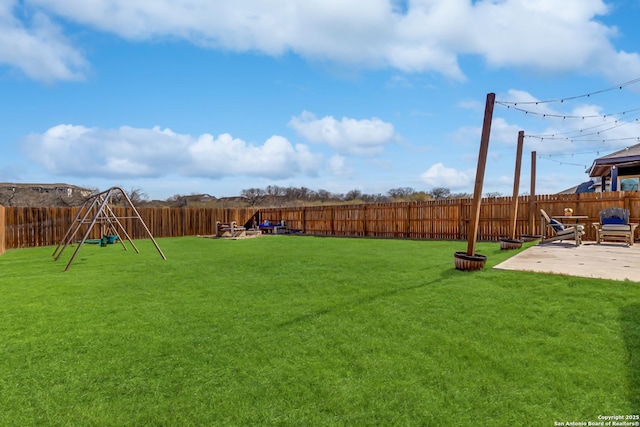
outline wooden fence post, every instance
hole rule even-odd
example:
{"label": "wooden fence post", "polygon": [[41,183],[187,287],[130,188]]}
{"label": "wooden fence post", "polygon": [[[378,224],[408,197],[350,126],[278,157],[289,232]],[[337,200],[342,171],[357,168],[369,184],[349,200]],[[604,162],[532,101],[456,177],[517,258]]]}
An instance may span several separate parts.
{"label": "wooden fence post", "polygon": [[363,207],[363,234],[366,238],[368,236],[367,221],[367,204],[364,204]]}
{"label": "wooden fence post", "polygon": [[460,199],[458,203],[458,238],[459,240],[463,240],[467,237],[463,235],[464,224],[463,215],[464,199]]}
{"label": "wooden fence post", "polygon": [[408,202],[407,205],[407,228],[406,237],[409,238],[411,237],[411,225],[412,227],[411,220],[411,205],[416,202]]}
{"label": "wooden fence post", "polygon": [[306,233],[306,209],[304,206],[302,209],[302,219],[302,233]]}
{"label": "wooden fence post", "polygon": [[331,235],[335,235],[334,216],[334,209],[333,207],[330,211],[330,233]]}
{"label": "wooden fence post", "polygon": [[[531,154],[530,188],[529,203],[529,219],[530,235],[535,236],[536,234],[536,229],[535,231],[537,214],[536,209],[536,197],[535,193],[536,173],[536,151],[532,151]],[[540,232],[542,233],[542,229]]]}
{"label": "wooden fence post", "polygon": [[516,237],[517,215],[518,211],[518,198],[520,178],[520,174],[522,153],[524,136],[524,131],[519,131],[518,135],[517,148],[515,169],[514,178],[514,184],[512,200],[512,212],[511,235],[511,239],[515,239]]}
{"label": "wooden fence post", "polygon": [[5,212],[5,208],[4,206],[0,206],[0,255],[1,255],[5,252],[6,248],[6,227]]}
{"label": "wooden fence post", "polygon": [[495,98],[495,93],[488,93],[486,99],[485,113],[484,117],[476,175],[473,203],[471,211],[471,218],[469,228],[469,234],[467,250],[467,255],[474,257],[479,221],[483,183],[489,144],[490,134]]}

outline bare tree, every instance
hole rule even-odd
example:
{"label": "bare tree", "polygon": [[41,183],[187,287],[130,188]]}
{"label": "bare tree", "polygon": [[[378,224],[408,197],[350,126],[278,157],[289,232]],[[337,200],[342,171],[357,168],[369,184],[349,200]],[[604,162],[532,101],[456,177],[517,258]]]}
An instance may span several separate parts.
{"label": "bare tree", "polygon": [[253,207],[260,204],[264,199],[266,194],[265,190],[257,188],[252,188],[248,189],[241,190],[241,195],[247,199],[249,205]]}
{"label": "bare tree", "polygon": [[500,197],[504,196],[499,192],[488,192],[483,196],[487,198],[493,198]]}
{"label": "bare tree", "polygon": [[392,198],[403,198],[414,195],[415,194],[415,190],[413,188],[409,187],[399,187],[401,188],[396,188],[388,190],[387,194]]}
{"label": "bare tree", "polygon": [[275,185],[273,186],[270,185],[265,188],[265,193],[270,196],[281,196],[285,195],[285,189],[281,187]]}
{"label": "bare tree", "polygon": [[385,203],[390,201],[390,197],[386,195],[380,194],[382,193],[378,193],[376,194],[363,194],[362,196],[362,200],[367,203]]}
{"label": "bare tree", "polygon": [[432,189],[429,193],[433,198],[433,199],[438,200],[449,198],[451,194],[450,189],[443,187],[437,187]]}
{"label": "bare tree", "polygon": [[284,189],[284,195],[285,199],[289,202],[293,202],[302,201],[306,200],[308,196],[310,189],[303,187],[298,188],[296,187],[288,187]]}
{"label": "bare tree", "polygon": [[346,193],[345,197],[343,198],[347,201],[351,201],[359,199],[362,199],[363,195],[361,191],[357,189],[353,189]]}
{"label": "bare tree", "polygon": [[128,192],[128,196],[132,203],[135,205],[148,201],[149,195],[140,188],[130,188],[132,189]]}

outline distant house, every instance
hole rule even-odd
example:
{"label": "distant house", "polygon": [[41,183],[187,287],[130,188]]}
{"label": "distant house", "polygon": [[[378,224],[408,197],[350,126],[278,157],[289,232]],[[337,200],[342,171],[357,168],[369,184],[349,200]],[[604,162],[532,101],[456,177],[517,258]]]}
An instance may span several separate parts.
{"label": "distant house", "polygon": [[640,144],[637,144],[599,158],[595,159],[592,165],[587,171],[594,182],[594,187],[595,191],[638,191],[640,184]]}
{"label": "distant house", "polygon": [[87,197],[92,194],[92,190],[72,185],[59,183],[55,184],[32,184],[28,183],[24,184],[16,183],[0,183],[0,189],[8,190],[14,192],[19,191],[28,191],[36,193],[56,194],[68,197],[76,196]]}
{"label": "distant house", "polygon": [[31,183],[6,183],[0,183],[0,205],[9,206],[54,206],[60,203],[63,205],[73,204],[91,195],[94,190],[67,184],[59,183],[53,184]]}
{"label": "distant house", "polygon": [[575,194],[595,192],[595,188],[599,185],[600,180],[599,178],[595,178],[588,181],[582,183],[560,192],[557,194]]}

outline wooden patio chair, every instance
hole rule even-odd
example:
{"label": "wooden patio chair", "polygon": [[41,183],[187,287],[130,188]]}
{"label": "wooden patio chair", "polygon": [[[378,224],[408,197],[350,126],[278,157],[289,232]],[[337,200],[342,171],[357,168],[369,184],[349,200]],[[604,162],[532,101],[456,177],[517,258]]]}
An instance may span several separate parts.
{"label": "wooden patio chair", "polygon": [[[565,225],[555,219],[550,218],[546,212],[542,209],[540,209],[541,217],[541,231],[543,235],[540,244],[548,243],[554,241],[561,240],[574,240],[576,246],[582,245],[582,237],[584,234],[584,225],[580,224],[574,224],[570,226]],[[552,235],[547,235],[549,231]]]}
{"label": "wooden patio chair", "polygon": [[634,244],[634,237],[635,229],[639,224],[629,223],[630,210],[617,207],[611,207],[600,211],[600,223],[591,223],[596,231],[596,240],[597,245],[606,240],[613,240],[615,241],[622,240],[630,246]]}
{"label": "wooden patio chair", "polygon": [[231,221],[230,225],[224,224],[223,225],[220,221],[216,221],[215,227],[216,231],[216,237],[225,237],[229,238],[246,237],[246,228],[242,226],[237,225],[236,221]]}

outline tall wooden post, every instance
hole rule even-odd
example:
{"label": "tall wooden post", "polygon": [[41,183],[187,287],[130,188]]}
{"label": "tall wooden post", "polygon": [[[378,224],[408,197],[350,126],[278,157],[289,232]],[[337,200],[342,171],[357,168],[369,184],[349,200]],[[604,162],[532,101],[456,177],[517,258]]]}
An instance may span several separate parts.
{"label": "tall wooden post", "polygon": [[467,251],[467,255],[471,256],[475,255],[475,249],[480,212],[482,192],[489,142],[492,119],[495,100],[495,93],[488,93],[486,99],[485,113],[481,137],[480,146],[474,191],[474,196],[472,206]]}
{"label": "tall wooden post", "polygon": [[516,236],[517,215],[518,211],[518,197],[520,181],[521,162],[522,156],[523,145],[524,137],[524,131],[519,131],[518,136],[516,158],[514,178],[514,184],[512,200],[511,232],[510,238],[515,240]]}
{"label": "tall wooden post", "polygon": [[536,151],[531,151],[531,167],[530,190],[529,209],[530,231],[530,235],[536,235],[535,230],[535,226],[537,217],[535,201],[536,197],[535,189],[536,177]]}

